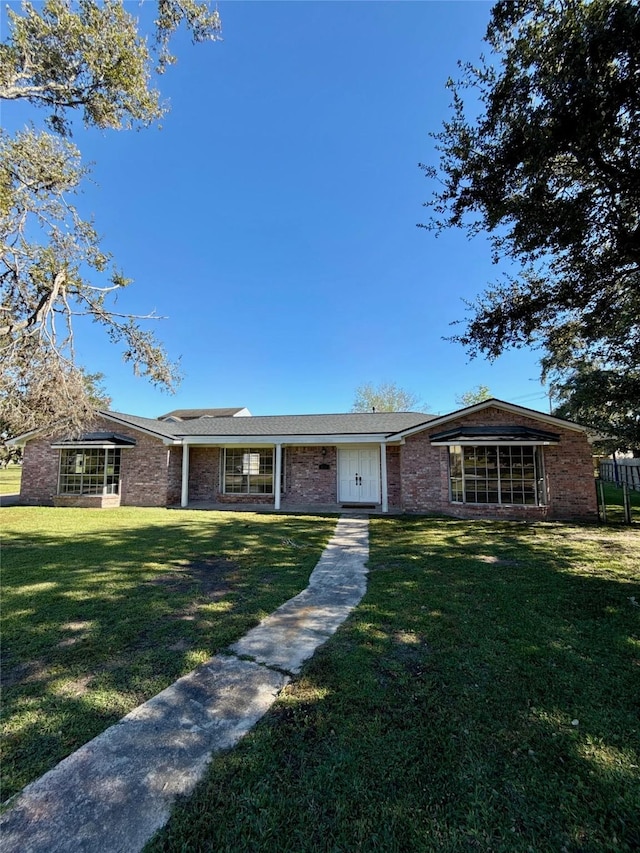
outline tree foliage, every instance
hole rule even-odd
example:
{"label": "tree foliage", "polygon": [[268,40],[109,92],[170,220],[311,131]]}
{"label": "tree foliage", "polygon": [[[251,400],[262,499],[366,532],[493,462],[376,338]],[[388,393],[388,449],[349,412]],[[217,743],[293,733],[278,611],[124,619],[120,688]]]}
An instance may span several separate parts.
{"label": "tree foliage", "polygon": [[597,444],[607,452],[632,450],[636,456],[640,451],[640,370],[630,370],[622,374],[599,366],[595,363],[578,360],[572,369],[563,371],[551,385],[552,396],[555,401],[554,411],[555,415],[590,427],[597,438]]}
{"label": "tree foliage", "polygon": [[395,382],[384,382],[375,386],[371,383],[363,383],[356,388],[356,396],[352,408],[352,412],[388,412],[411,411],[419,410],[423,407],[417,395],[400,387]]}
{"label": "tree foliage", "polygon": [[[0,45],[0,97],[6,99],[25,99],[34,105],[51,111],[47,121],[53,130],[65,134],[69,133],[68,111],[81,110],[85,125],[103,128],[117,128],[147,125],[161,117],[165,111],[160,103],[158,91],[151,87],[154,51],[150,49],[146,38],[139,33],[137,20],[129,14],[121,0],[81,0],[74,4],[65,0],[46,0],[43,4],[22,3],[22,15],[8,8],[11,36],[7,43]],[[176,59],[169,51],[169,39],[183,21],[189,27],[195,41],[219,38],[220,16],[205,3],[194,0],[160,0],[157,4],[156,35],[157,70],[161,71]]]}
{"label": "tree foliage", "polygon": [[492,394],[488,386],[480,383],[479,385],[467,391],[460,395],[455,397],[456,404],[467,407],[477,404],[486,400],[491,399]]}
{"label": "tree foliage", "polygon": [[103,327],[110,341],[121,345],[124,357],[137,372],[161,387],[173,388],[179,374],[152,333],[140,323],[156,315],[137,316],[116,309],[116,295],[129,284],[101,244],[93,222],[81,216],[75,201],[87,173],[77,147],[69,140],[74,115],[81,115],[85,126],[116,129],[150,125],[165,112],[151,83],[155,66],[160,72],[175,59],[169,51],[169,38],[183,22],[190,28],[195,41],[219,38],[220,20],[207,4],[193,0],[160,0],[157,4],[156,36],[152,49],[138,29],[138,23],[119,0],[78,0],[47,0],[39,6],[24,2],[20,11],[9,9],[9,35],[0,48],[0,99],[21,99],[44,111],[48,131],[30,125],[12,135],[0,129],[0,418],[14,431],[26,431],[55,421],[78,426],[90,412],[92,403],[84,371],[77,367],[74,346],[74,324],[79,316],[89,317]]}
{"label": "tree foliage", "polygon": [[[490,235],[495,260],[508,259],[517,270],[489,287],[471,306],[465,330],[454,338],[466,346],[471,355],[482,353],[493,359],[510,346],[540,346],[550,368],[572,371],[578,360],[603,365],[612,383],[625,383],[625,374],[640,365],[640,6],[631,0],[501,0],[494,5],[485,39],[490,53],[477,65],[461,64],[461,79],[449,82],[453,97],[451,117],[436,136],[440,168],[424,167],[430,177],[441,181],[428,205],[433,213],[426,227],[439,231],[452,226]],[[611,404],[618,396],[608,392],[599,405]]]}

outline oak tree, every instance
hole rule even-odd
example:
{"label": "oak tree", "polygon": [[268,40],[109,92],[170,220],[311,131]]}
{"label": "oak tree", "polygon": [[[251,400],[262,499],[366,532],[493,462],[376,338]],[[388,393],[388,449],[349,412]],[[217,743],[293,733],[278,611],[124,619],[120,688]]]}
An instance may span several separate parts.
{"label": "oak tree", "polygon": [[20,10],[8,9],[9,33],[0,47],[0,99],[25,101],[42,110],[47,129],[31,124],[12,134],[0,129],[0,419],[14,433],[56,423],[79,427],[94,407],[84,371],[77,365],[74,347],[74,324],[80,316],[88,317],[104,328],[109,342],[120,345],[125,359],[136,371],[161,387],[174,388],[179,372],[144,322],[156,315],[136,316],[116,306],[115,297],[129,283],[102,246],[93,222],[80,214],[76,200],[88,171],[75,144],[70,139],[76,116],[88,127],[115,129],[146,126],[158,120],[165,110],[151,81],[175,60],[169,49],[170,37],[184,22],[196,41],[219,38],[220,22],[217,12],[199,0],[158,0],[154,42],[152,47],[121,0],[47,0],[39,5],[24,2]]}
{"label": "oak tree", "polygon": [[548,370],[569,371],[575,381],[590,371],[571,372],[578,363],[599,364],[609,380],[593,390],[603,411],[625,396],[615,390],[640,363],[640,6],[633,0],[501,0],[493,6],[485,39],[489,52],[477,63],[461,64],[461,78],[448,84],[452,93],[452,115],[435,136],[440,165],[423,167],[430,178],[440,181],[429,203],[431,215],[425,226],[438,232],[451,227],[464,228],[469,235],[489,234],[495,261],[509,261],[509,271],[470,304],[465,329],[454,337],[474,356],[481,353],[493,359],[509,347],[540,346]]}

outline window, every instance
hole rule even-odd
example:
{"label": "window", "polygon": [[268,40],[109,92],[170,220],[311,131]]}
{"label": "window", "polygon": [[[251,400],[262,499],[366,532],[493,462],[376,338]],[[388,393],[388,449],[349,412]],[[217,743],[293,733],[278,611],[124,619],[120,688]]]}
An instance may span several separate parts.
{"label": "window", "polygon": [[120,449],[80,448],[70,448],[61,450],[59,485],[59,494],[87,495],[118,494],[119,490],[120,468]]}
{"label": "window", "polygon": [[528,445],[515,446],[451,446],[449,454],[450,462],[450,489],[452,502],[487,504],[538,505],[544,503],[541,453],[539,447]]}
{"label": "window", "polygon": [[227,448],[225,452],[224,475],[224,492],[235,494],[273,494],[274,452],[272,448],[253,449],[249,448]]}

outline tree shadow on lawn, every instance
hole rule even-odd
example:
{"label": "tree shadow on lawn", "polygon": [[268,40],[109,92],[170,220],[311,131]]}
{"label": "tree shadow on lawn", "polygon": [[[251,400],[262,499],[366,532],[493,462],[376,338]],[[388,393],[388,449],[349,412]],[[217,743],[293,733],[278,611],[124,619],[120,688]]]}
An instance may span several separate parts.
{"label": "tree shadow on lawn", "polygon": [[4,799],[135,707],[239,638],[273,610],[304,588],[336,520],[245,515],[233,518],[216,514],[157,515],[161,522],[146,524],[144,514],[105,514],[101,522],[93,515],[84,530],[79,515],[75,515],[73,531],[55,529],[55,519],[67,520],[70,515],[54,510],[36,517],[47,521],[35,531],[21,509],[20,523],[13,523],[4,509],[3,574],[3,643]]}
{"label": "tree shadow on lawn", "polygon": [[[599,528],[468,522],[446,519],[372,520],[369,589],[362,603],[338,632],[312,659],[300,680],[287,687],[275,707],[233,753],[213,759],[207,782],[176,813],[149,851],[192,849],[287,851],[367,850],[404,851],[562,851],[584,853],[640,849],[640,726],[638,718],[639,628],[637,555],[639,542]],[[631,556],[625,568],[607,546],[624,542]]]}

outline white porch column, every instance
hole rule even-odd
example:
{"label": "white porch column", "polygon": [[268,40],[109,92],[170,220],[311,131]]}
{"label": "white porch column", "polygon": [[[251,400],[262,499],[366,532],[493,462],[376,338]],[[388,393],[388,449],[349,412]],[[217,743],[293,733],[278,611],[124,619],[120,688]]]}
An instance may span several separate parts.
{"label": "white porch column", "polygon": [[387,469],[386,444],[381,443],[380,448],[380,461],[381,483],[381,504],[382,512],[384,513],[388,512],[388,490]]}
{"label": "white porch column", "polygon": [[274,509],[279,510],[281,506],[281,477],[282,455],[282,444],[275,444],[275,459],[274,482]]}
{"label": "white porch column", "polygon": [[189,445],[185,443],[183,445],[182,468],[181,495],[181,507],[188,507],[188,494],[189,472]]}

